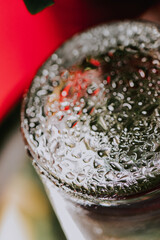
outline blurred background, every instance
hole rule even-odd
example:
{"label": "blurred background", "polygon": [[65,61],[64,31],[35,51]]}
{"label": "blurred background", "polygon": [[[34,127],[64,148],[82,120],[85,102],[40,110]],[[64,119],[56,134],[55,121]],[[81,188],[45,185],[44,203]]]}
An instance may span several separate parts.
{"label": "blurred background", "polygon": [[25,152],[24,145],[20,131],[20,107],[23,94],[26,91],[38,69],[43,63],[63,42],[74,34],[97,24],[116,20],[142,18],[158,22],[160,18],[160,1],[142,0],[135,1],[123,0],[56,0],[54,5],[46,9],[35,15],[31,15],[26,8],[23,0],[12,1],[6,0],[0,2],[0,87],[0,186],[0,240],[8,240],[12,239],[21,240],[54,240],[58,239],[62,240],[66,238],[50,205],[42,185],[31,164],[31,161]]}

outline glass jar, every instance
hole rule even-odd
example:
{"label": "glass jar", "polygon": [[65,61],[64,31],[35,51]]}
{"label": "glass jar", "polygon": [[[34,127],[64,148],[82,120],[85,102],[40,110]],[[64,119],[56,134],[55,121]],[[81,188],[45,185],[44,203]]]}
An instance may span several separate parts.
{"label": "glass jar", "polygon": [[21,117],[22,131],[27,148],[33,159],[33,164],[43,182],[51,202],[65,232],[67,239],[150,239],[159,239],[160,230],[158,228],[160,220],[159,201],[159,182],[160,156],[159,107],[159,68],[160,31],[159,26],[153,23],[144,21],[124,21],[101,25],[75,36],[60,47],[47,61],[40,69],[23,101]]}

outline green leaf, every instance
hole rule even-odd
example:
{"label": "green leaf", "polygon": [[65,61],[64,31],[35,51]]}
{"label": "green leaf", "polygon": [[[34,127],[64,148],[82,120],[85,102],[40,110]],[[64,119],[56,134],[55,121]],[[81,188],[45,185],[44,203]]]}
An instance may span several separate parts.
{"label": "green leaf", "polygon": [[23,0],[28,10],[31,14],[35,14],[39,12],[45,8],[54,4],[54,1],[52,0]]}

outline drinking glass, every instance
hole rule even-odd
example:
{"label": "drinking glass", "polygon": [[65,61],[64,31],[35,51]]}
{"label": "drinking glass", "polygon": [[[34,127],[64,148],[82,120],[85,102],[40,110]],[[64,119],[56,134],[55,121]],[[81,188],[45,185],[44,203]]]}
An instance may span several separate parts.
{"label": "drinking glass", "polygon": [[[37,73],[28,92],[24,98],[21,115],[21,126],[26,148],[33,160],[33,164],[43,183],[54,210],[61,224],[68,240],[93,240],[134,239],[138,240],[145,239],[159,239],[160,233],[160,192],[159,188],[160,152],[159,104],[160,34],[160,27],[154,23],[146,21],[123,21],[100,25],[76,35],[61,46],[46,62]],[[124,137],[124,144],[119,145],[120,138],[123,143],[122,132]],[[96,83],[96,79],[101,78],[100,82]],[[70,76],[70,82],[67,83],[68,76]],[[74,83],[71,90],[70,83]],[[74,82],[78,80],[79,86]],[[99,65],[102,59],[102,66]],[[66,99],[69,94],[70,98]]]}

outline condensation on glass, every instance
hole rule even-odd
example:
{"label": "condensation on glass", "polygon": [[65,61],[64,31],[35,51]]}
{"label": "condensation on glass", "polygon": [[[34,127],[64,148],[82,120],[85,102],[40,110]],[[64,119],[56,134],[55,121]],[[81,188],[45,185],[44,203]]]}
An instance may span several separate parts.
{"label": "condensation on glass", "polygon": [[56,51],[41,68],[34,79],[29,91],[24,100],[22,112],[22,130],[27,147],[33,158],[33,163],[42,180],[63,227],[68,239],[73,239],[77,236],[81,239],[138,239],[157,239],[160,233],[157,227],[159,223],[158,211],[159,203],[160,163],[160,57],[160,31],[158,26],[150,22],[127,21],[98,26],[76,36],[69,40]]}

